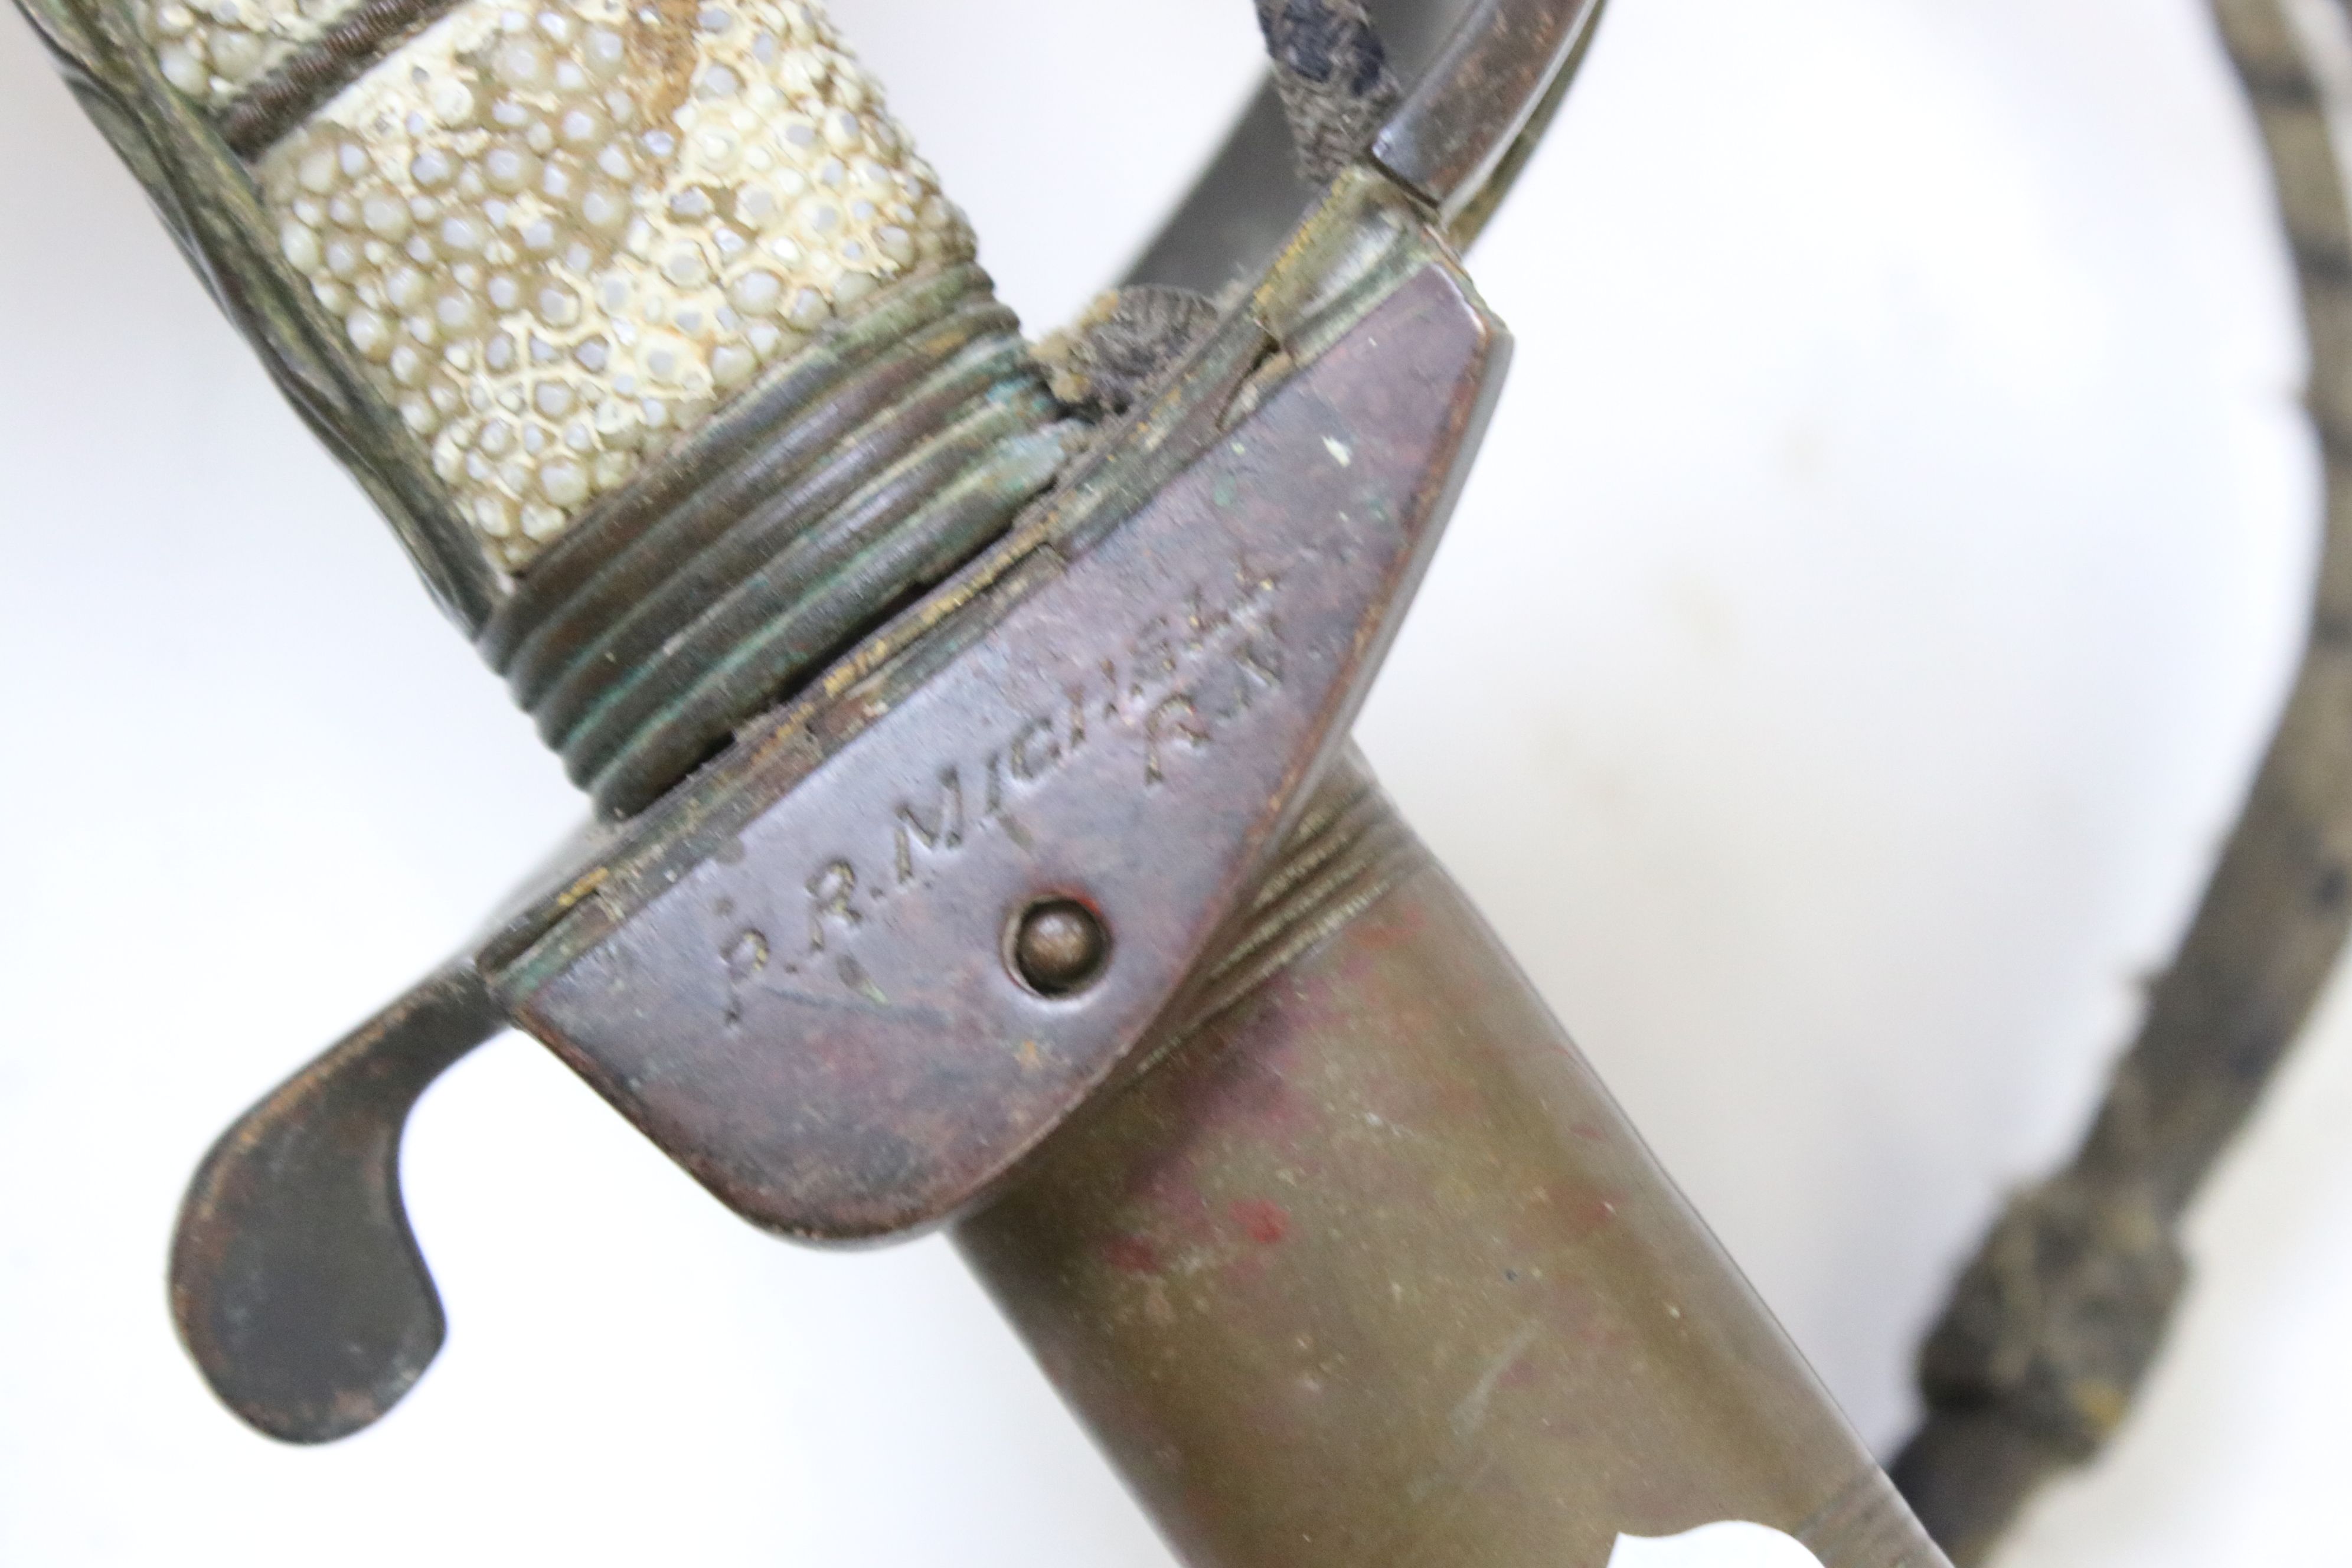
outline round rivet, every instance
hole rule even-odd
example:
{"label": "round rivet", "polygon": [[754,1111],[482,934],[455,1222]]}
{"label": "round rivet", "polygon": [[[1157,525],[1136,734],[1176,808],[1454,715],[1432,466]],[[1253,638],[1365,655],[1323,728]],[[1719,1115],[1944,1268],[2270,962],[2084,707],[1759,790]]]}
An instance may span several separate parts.
{"label": "round rivet", "polygon": [[1102,972],[1109,950],[1108,935],[1097,915],[1074,899],[1055,898],[1035,902],[1022,913],[1013,931],[1011,957],[1021,980],[1034,992],[1050,996],[1067,995],[1091,984]]}

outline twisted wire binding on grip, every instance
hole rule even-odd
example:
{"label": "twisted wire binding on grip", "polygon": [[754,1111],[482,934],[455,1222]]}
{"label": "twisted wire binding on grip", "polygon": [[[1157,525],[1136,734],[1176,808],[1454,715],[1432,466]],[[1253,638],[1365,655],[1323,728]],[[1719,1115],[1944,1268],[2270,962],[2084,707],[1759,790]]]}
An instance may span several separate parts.
{"label": "twisted wire binding on grip", "polygon": [[247,86],[217,117],[221,135],[232,150],[248,160],[259,154],[391,49],[451,9],[457,0],[366,0],[264,76]]}

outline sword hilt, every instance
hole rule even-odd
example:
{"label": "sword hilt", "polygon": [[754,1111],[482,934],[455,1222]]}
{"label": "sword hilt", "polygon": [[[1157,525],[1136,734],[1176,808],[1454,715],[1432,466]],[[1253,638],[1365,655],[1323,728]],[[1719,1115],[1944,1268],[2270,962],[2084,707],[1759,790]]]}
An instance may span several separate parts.
{"label": "sword hilt", "polygon": [[[1399,94],[1354,0],[1261,5],[1294,125],[1317,158],[1357,149],[1259,280],[1220,314],[1150,295],[1096,324],[1187,340],[1164,370],[1125,341],[1092,343],[1100,429],[1070,424],[971,258],[969,236],[818,12],[791,0],[569,0],[528,10],[377,0],[265,46],[166,7],[126,28],[105,0],[34,0],[73,11],[98,99],[130,112],[220,291],[399,524],[420,564],[613,822],[513,916],[256,1108],[200,1169],[173,1251],[174,1313],[215,1389],[264,1431],[315,1442],[364,1426],[405,1393],[440,1342],[440,1310],[399,1204],[399,1126],[432,1076],[510,1017],[530,1029],[717,1194],[755,1224],[810,1240],[867,1240],[951,1221],[1055,1370],[1202,1563],[1362,1560],[1354,1537],[1297,1520],[1372,1519],[1380,1542],[1422,1541],[1434,1519],[1418,1477],[1469,1487],[1523,1473],[1526,1497],[1481,1525],[1475,1555],[1497,1567],[1601,1550],[1853,1568],[1937,1559],[1759,1308],[1344,752],[1347,728],[1457,493],[1508,352],[1447,241],[1477,226],[1564,80],[1591,4],[1478,0],[1410,94]],[[1373,1279],[1407,1306],[1275,1391],[1258,1357],[1313,1340]],[[1287,1412],[1331,1495],[1312,1498],[1224,1441],[1269,1411]],[[1158,1364],[1186,1342],[1228,1366],[1169,1400],[1060,1363]],[[1596,1389],[1642,1450],[1636,1476],[1553,1416]],[[1308,1104],[1262,1136],[1251,1073],[1297,1068]],[[1215,1322],[1181,1329],[1166,1274],[1232,1268],[1192,1288]],[[1281,1276],[1297,1288],[1264,1301],[1265,1259],[1306,1223]],[[1379,1378],[1343,1402],[1323,1397],[1350,1355]],[[1339,1176],[1312,1204],[1273,1192],[1327,1169]],[[1232,1485],[1157,1473],[1197,1453]],[[1386,988],[1349,979],[1381,952]]]}
{"label": "sword hilt", "polygon": [[[974,254],[971,230],[820,6],[795,0],[246,0],[238,5],[28,0],[35,21],[289,394],[385,510],[425,579],[609,817],[639,811],[832,659],[985,546],[1064,464],[1073,434]],[[276,1436],[319,1441],[367,1425],[405,1392],[441,1342],[441,1310],[402,1210],[396,1160],[405,1115],[436,1074],[506,1022],[470,954],[420,984],[258,1105],[217,1144],[189,1193],[173,1257],[174,1317],[205,1375],[237,1411]]]}
{"label": "sword hilt", "polygon": [[[821,8],[793,0],[609,1],[391,0],[200,8],[170,3],[86,12],[88,40],[131,81],[162,80],[130,107],[228,209],[209,247],[229,294],[263,303],[265,355],[392,514],[417,563],[584,787],[612,815],[640,809],[822,662],[993,537],[1065,457],[1055,405],[972,253],[971,232]],[[216,1148],[191,1191],[173,1258],[175,1318],[215,1388],[276,1436],[317,1441],[366,1424],[403,1394],[438,1347],[442,1316],[403,1215],[396,1173],[401,1125],[432,1075],[504,1021],[496,1012],[453,1042],[436,975],[256,1108]],[[309,346],[316,371],[280,351],[292,339]]]}

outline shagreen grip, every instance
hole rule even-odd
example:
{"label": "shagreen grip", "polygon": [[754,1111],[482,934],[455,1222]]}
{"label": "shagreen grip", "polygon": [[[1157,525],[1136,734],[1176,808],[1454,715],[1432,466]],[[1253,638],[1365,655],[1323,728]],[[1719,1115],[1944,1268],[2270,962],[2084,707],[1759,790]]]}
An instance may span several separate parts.
{"label": "shagreen grip", "polygon": [[[638,811],[866,631],[986,545],[1067,457],[1057,409],[974,256],[971,233],[820,6],[796,0],[373,0],[362,5],[137,3],[125,21],[98,0],[84,21],[122,33],[117,72],[149,80],[123,101],[183,166],[160,182],[183,204],[191,184],[219,199],[180,209],[231,296],[257,301],[254,335],[283,381],[403,525],[403,535],[582,785],[613,816]],[[327,363],[311,372],[289,345],[297,338]],[[203,232],[215,209],[231,233]]]}

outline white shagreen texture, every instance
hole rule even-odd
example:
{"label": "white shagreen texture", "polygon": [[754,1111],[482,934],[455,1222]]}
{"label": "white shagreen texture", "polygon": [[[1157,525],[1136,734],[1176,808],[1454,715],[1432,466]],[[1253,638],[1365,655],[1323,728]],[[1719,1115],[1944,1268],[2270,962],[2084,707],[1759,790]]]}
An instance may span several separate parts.
{"label": "white shagreen texture", "polygon": [[497,563],[520,570],[582,510],[834,315],[906,273],[971,255],[971,232],[819,8],[790,0],[556,1],[531,6],[473,0],[393,54],[260,159],[257,173],[284,258],[332,314]]}

